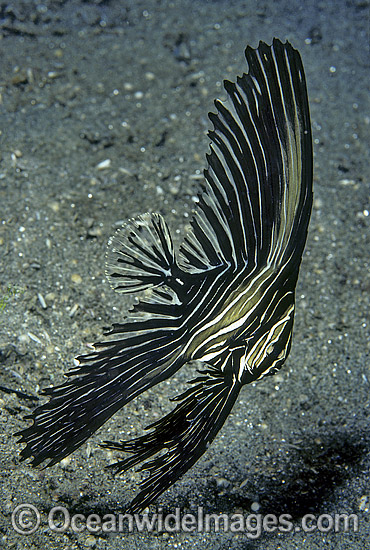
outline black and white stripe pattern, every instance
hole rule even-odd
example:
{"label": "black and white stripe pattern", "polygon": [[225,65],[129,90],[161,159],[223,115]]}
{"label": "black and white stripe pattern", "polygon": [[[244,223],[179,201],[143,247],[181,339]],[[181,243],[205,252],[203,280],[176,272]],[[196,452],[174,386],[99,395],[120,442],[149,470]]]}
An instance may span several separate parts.
{"label": "black and white stripe pattern", "polygon": [[300,55],[291,45],[275,39],[271,47],[261,42],[257,49],[247,48],[245,52],[250,71],[235,82],[224,82],[229,100],[215,103],[218,112],[209,114],[214,129],[208,133],[212,142],[204,182],[189,233],[176,255],[167,225],[159,214],[145,214],[128,222],[109,242],[107,260],[107,277],[116,290],[123,292],[147,291],[150,295],[133,308],[127,321],[113,326],[106,341],[96,344],[94,352],[79,357],[80,366],[71,371],[67,383],[46,392],[52,399],[32,413],[33,425],[20,433],[27,447],[22,452],[22,458],[32,457],[35,465],[47,460],[53,465],[77,448],[116,411],[145,390],[173,375],[185,363],[194,360],[204,362],[205,368],[181,397],[174,411],[151,426],[152,433],[127,442],[108,442],[105,446],[133,455],[117,463],[116,470],[122,471],[149,459],[142,467],[150,473],[142,484],[142,490],[131,504],[130,511],[142,510],[193,465],[214,438],[229,414],[242,385],[279,370],[289,353],[294,315],[294,293],[312,205],[312,148],[307,93]]}

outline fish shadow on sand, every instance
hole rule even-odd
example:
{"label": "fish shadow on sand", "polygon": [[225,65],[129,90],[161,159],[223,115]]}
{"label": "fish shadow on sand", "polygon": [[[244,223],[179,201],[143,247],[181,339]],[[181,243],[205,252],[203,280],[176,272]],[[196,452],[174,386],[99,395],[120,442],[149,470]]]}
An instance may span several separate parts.
{"label": "fish shadow on sand", "polygon": [[[255,477],[251,474],[251,481],[244,487],[247,493],[251,492],[258,495],[260,506],[259,514],[290,514],[295,521],[309,513],[317,515],[321,513],[343,512],[343,506],[336,505],[337,495],[349,479],[354,477],[361,468],[361,464],[369,452],[370,444],[370,433],[362,431],[358,428],[347,426],[323,433],[317,431],[303,437],[297,446],[289,451],[286,461],[277,474],[270,475],[266,472]],[[248,510],[248,503],[239,495],[233,505],[239,505]],[[345,510],[349,513],[357,511],[357,505],[355,510]]]}

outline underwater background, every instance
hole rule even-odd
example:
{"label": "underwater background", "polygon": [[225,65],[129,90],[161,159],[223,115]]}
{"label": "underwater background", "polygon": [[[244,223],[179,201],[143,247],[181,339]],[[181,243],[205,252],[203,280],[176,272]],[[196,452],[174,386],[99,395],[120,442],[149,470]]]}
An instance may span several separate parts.
{"label": "underwater background", "polygon": [[[178,548],[227,549],[364,549],[370,545],[370,374],[369,370],[370,234],[370,141],[369,48],[370,6],[366,0],[322,2],[316,1],[108,1],[0,1],[0,388],[1,451],[0,486],[0,547],[19,549],[56,548],[153,549]],[[27,425],[25,418],[43,399],[40,390],[62,382],[76,355],[88,352],[88,345],[101,339],[102,328],[123,320],[132,299],[113,293],[104,277],[106,241],[126,219],[144,212],[160,212],[174,231],[178,244],[187,228],[206,162],[208,118],[214,99],[225,97],[222,82],[245,72],[244,46],[256,47],[261,39],[271,45],[273,37],[289,40],[302,56],[309,94],[314,146],[314,205],[298,283],[294,333],[291,354],[279,374],[245,387],[223,429],[200,461],[154,503],[166,513],[197,513],[198,507],[211,514],[290,514],[297,528],[304,514],[358,514],[358,531],[265,532],[255,539],[242,532],[187,532],[128,533],[52,532],[46,523],[50,508],[63,505],[72,514],[119,514],[135,493],[142,474],[132,471],[114,479],[105,467],[119,457],[99,447],[101,441],[125,439],[143,434],[143,428],[174,408],[168,399],[185,390],[189,374],[186,367],[169,380],[137,398],[120,411],[83,446],[60,464],[42,471],[19,461],[20,446],[13,434]],[[37,507],[42,517],[40,528],[28,536],[17,533],[11,521],[12,511],[23,502]]]}

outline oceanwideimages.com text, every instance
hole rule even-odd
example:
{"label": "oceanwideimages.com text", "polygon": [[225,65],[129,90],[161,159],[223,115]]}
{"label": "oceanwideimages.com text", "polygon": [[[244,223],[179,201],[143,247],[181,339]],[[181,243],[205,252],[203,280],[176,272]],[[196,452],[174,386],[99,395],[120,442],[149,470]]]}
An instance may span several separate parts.
{"label": "oceanwideimages.com text", "polygon": [[41,514],[33,504],[24,503],[17,506],[12,513],[12,526],[16,532],[25,535],[35,533],[40,526],[48,526],[51,531],[59,533],[70,532],[80,533],[85,531],[90,533],[129,532],[151,532],[155,533],[168,532],[220,532],[245,533],[248,538],[255,539],[259,538],[262,533],[303,531],[307,533],[318,531],[323,533],[332,532],[358,532],[358,515],[345,513],[313,515],[308,513],[298,521],[293,521],[292,515],[288,514],[274,515],[276,514],[205,513],[202,507],[198,508],[196,513],[183,513],[180,508],[176,508],[174,513],[164,513],[160,507],[157,512],[149,514],[85,514],[79,513],[71,514],[66,507],[60,506],[53,507],[46,516]]}

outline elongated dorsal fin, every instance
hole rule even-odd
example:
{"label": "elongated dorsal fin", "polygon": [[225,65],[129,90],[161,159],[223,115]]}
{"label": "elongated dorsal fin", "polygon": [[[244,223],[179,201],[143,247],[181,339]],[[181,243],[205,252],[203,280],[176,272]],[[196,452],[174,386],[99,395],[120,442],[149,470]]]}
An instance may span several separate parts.
{"label": "elongated dorsal fin", "polygon": [[232,267],[234,273],[245,272],[245,277],[268,264],[274,271],[290,260],[298,267],[305,242],[312,201],[312,148],[308,101],[304,73],[299,53],[289,44],[275,39],[271,47],[261,42],[256,50],[247,46],[245,53],[250,70],[235,82],[224,81],[224,86],[228,96],[225,102],[215,101],[217,112],[208,114],[214,128],[208,133],[211,140],[210,152],[207,156],[208,167],[205,171],[205,182],[191,222],[191,229],[180,248],[179,263],[190,271],[196,267],[221,264]]}

